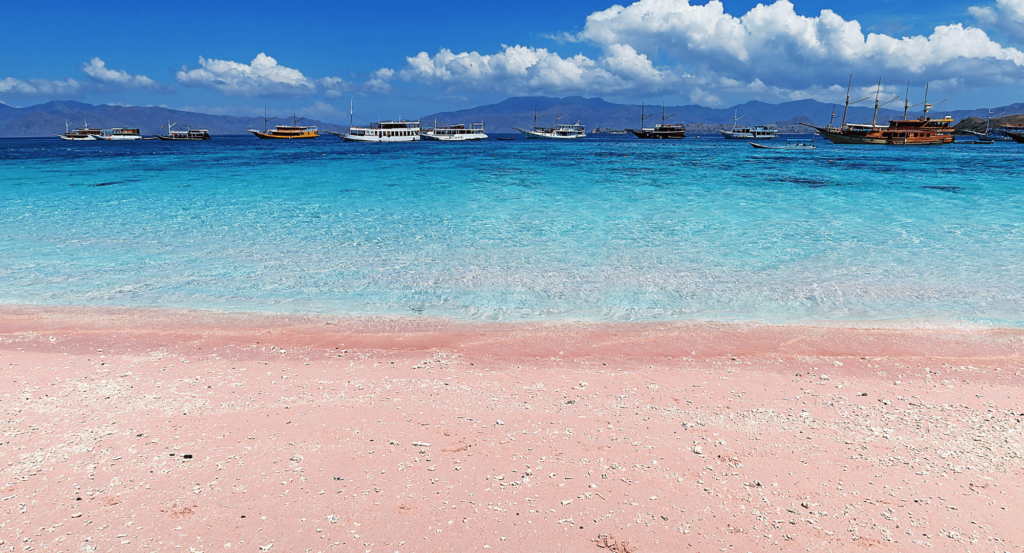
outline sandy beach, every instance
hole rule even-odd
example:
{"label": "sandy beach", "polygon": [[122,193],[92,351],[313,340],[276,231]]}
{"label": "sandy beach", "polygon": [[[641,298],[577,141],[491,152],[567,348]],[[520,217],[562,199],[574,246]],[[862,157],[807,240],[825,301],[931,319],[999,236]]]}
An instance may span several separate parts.
{"label": "sandy beach", "polygon": [[781,326],[747,324],[471,323],[417,319],[341,319],[149,310],[7,307],[0,309],[0,446],[0,551],[756,551],[1019,551],[1024,546],[1022,445],[1024,331],[955,327]]}

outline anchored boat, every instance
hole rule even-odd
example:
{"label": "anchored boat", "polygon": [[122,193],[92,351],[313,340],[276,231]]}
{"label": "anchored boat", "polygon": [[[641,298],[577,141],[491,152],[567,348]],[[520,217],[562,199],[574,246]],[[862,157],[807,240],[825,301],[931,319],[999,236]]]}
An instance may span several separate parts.
{"label": "anchored boat", "polygon": [[765,125],[738,127],[738,120],[744,116],[737,116],[737,112],[734,112],[734,124],[732,129],[728,131],[724,130],[718,130],[726,139],[767,140],[773,139],[778,136],[778,132],[777,125]]}
{"label": "anchored boat", "polygon": [[421,132],[420,136],[422,140],[432,141],[455,142],[481,140],[488,138],[484,131],[484,126],[483,122],[477,123],[472,123],[468,128],[463,124],[459,124],[446,127],[437,127],[436,120],[433,128]]}
{"label": "anchored boat", "polygon": [[368,127],[358,127],[350,126],[350,131],[342,137],[345,141],[358,142],[390,143],[397,142],[412,142],[420,140],[420,121],[403,121],[384,121],[373,123]]}
{"label": "anchored boat", "polygon": [[194,130],[190,128],[186,130],[172,130],[172,127],[178,123],[168,122],[168,135],[158,135],[157,138],[167,141],[193,141],[208,140],[211,138],[208,129],[198,129]]}
{"label": "anchored boat", "polygon": [[572,125],[559,124],[560,119],[564,117],[559,115],[556,108],[556,124],[552,127],[537,127],[537,120],[548,113],[538,115],[535,108],[535,121],[533,129],[529,130],[513,127],[516,130],[521,132],[527,139],[573,139],[585,137],[586,135],[585,127],[578,122]]}
{"label": "anchored boat", "polygon": [[665,106],[663,101],[663,106],[662,123],[654,126],[653,128],[643,128],[643,122],[648,118],[653,116],[644,116],[644,105],[642,102],[641,116],[642,122],[640,130],[629,129],[637,138],[646,139],[680,139],[685,138],[685,127],[681,124],[667,124],[666,120],[676,115],[674,114],[665,116]]}
{"label": "anchored boat", "polygon": [[1001,128],[1002,132],[1011,139],[1015,142],[1020,143],[1024,143],[1024,126],[1014,125],[1006,125]]}
{"label": "anchored boat", "polygon": [[300,126],[296,123],[306,118],[297,118],[293,113],[293,125],[278,125],[272,130],[267,130],[267,123],[272,120],[276,119],[276,117],[267,117],[265,108],[264,127],[264,131],[261,132],[255,129],[247,129],[247,131],[252,133],[260,139],[311,139],[319,137],[319,132],[317,126]]}
{"label": "anchored boat", "polygon": [[104,129],[100,134],[94,135],[94,138],[98,140],[118,141],[133,140],[138,140],[143,139],[139,128],[114,128],[112,129]]}
{"label": "anchored boat", "polygon": [[[905,100],[904,119],[889,121],[888,126],[877,125],[877,115],[879,108],[898,98],[894,98],[885,103],[879,104],[880,83],[876,92],[875,115],[871,125],[846,124],[846,117],[849,105],[862,101],[868,98],[851,103],[849,99],[849,85],[843,121],[840,127],[833,127],[830,121],[829,127],[816,127],[808,125],[817,130],[827,139],[836,144],[897,145],[940,145],[954,142],[953,118],[931,119],[927,113],[936,106],[927,103],[928,87],[926,85],[925,102],[913,106],[909,105],[909,99]],[[915,120],[908,119],[909,109],[923,104],[923,116]]]}
{"label": "anchored boat", "polygon": [[70,141],[92,141],[96,140],[96,135],[102,134],[102,130],[88,128],[87,120],[81,128],[70,131],[68,123],[66,120],[66,132],[62,135],[56,135],[63,140]]}
{"label": "anchored boat", "polygon": [[353,123],[353,109],[350,102],[350,126],[348,134],[340,135],[345,141],[353,142],[390,143],[420,141],[420,121],[381,121],[371,124],[367,127],[356,127]]}

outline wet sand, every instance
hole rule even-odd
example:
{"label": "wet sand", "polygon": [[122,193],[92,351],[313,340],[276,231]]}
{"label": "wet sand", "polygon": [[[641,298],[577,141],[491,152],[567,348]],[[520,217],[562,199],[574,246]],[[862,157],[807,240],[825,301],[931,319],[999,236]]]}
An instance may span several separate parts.
{"label": "wet sand", "polygon": [[0,551],[826,551],[1017,551],[1024,548],[1023,444],[1024,331],[991,329],[688,324],[466,323],[418,319],[341,319],[168,311],[7,306],[0,309]]}

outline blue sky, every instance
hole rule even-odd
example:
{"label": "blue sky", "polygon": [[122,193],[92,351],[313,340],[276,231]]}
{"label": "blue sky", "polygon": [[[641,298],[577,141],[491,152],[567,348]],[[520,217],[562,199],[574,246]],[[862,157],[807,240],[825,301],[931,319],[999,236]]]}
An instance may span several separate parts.
{"label": "blue sky", "polygon": [[721,107],[749,100],[776,102],[804,98],[834,101],[844,96],[846,80],[852,72],[855,87],[866,89],[882,77],[888,93],[902,95],[909,79],[918,102],[926,81],[951,107],[964,108],[1018,102],[1024,71],[1024,0],[864,0],[857,2],[786,0],[764,4],[749,0],[641,0],[614,10],[610,1],[428,2],[302,2],[285,6],[278,2],[68,2],[7,0],[4,12],[9,25],[0,39],[0,101],[19,107],[67,97],[92,103],[151,105],[244,115],[269,107],[272,111],[300,113],[330,121],[346,121],[349,97],[355,97],[358,118],[417,116],[441,110],[460,109],[524,94],[601,96],[611,101],[691,103]]}

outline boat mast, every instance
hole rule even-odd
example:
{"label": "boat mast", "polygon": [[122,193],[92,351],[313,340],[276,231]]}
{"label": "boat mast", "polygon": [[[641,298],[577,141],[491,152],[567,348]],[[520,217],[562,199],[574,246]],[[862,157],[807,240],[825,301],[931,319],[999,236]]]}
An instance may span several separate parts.
{"label": "boat mast", "polygon": [[846,101],[842,123],[840,128],[845,128],[848,110],[850,103],[850,92],[852,85],[852,74],[848,83],[848,89],[846,97]]}
{"label": "boat mast", "polygon": [[878,110],[879,110],[879,100],[881,84],[881,79],[880,77],[878,85],[876,89],[876,97],[874,109],[874,113],[872,123],[872,129],[876,126]]}
{"label": "boat mast", "polygon": [[641,110],[641,118],[642,118],[640,131],[641,129],[641,132],[644,128],[645,123],[646,119],[652,117],[650,116],[646,116],[644,110],[644,104],[642,101]]}
{"label": "boat mast", "polygon": [[850,92],[852,84],[852,74],[850,80],[848,84],[848,89],[846,99],[846,104],[844,109],[844,113],[842,122],[841,129],[846,127],[846,123],[848,111],[849,106],[863,101],[871,97],[866,97],[862,99],[852,102],[850,100]]}
{"label": "boat mast", "polygon": [[354,97],[350,97],[350,124],[349,133],[353,132],[352,131],[354,112],[353,107],[354,109]]}
{"label": "boat mast", "polygon": [[267,108],[265,107],[264,128],[264,134],[268,133],[267,132],[267,123],[271,120],[272,120],[276,119],[276,115],[274,118],[267,118]]}
{"label": "boat mast", "polygon": [[910,106],[909,105],[909,91],[910,83],[908,80],[907,89],[907,90],[905,98],[905,107],[903,120],[907,120],[908,112]]}
{"label": "boat mast", "polygon": [[662,126],[666,126],[665,125],[666,120],[670,118],[675,116],[677,114],[673,114],[668,116],[665,115],[665,103],[663,100],[663,107],[662,122]]}
{"label": "boat mast", "polygon": [[928,95],[930,83],[926,83],[926,88],[925,97],[923,105],[923,118],[921,119],[927,120],[928,112],[931,106],[927,102]]}

